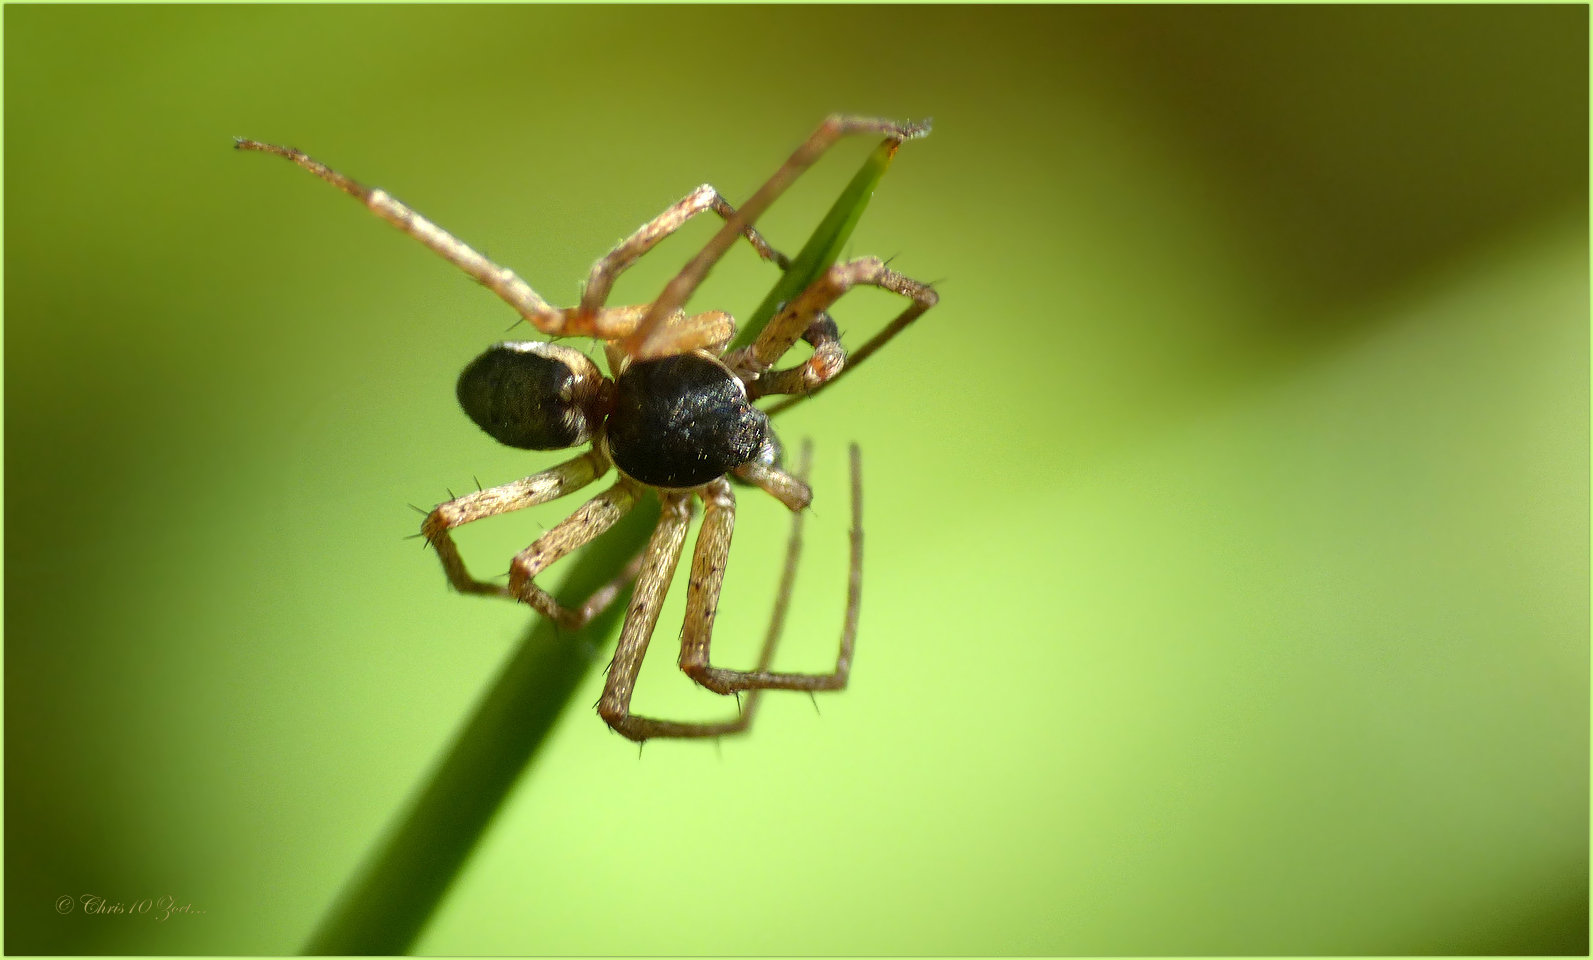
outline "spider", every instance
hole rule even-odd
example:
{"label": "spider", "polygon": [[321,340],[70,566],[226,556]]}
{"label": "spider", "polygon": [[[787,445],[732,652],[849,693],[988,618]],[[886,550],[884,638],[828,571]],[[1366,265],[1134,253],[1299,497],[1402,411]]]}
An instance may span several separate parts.
{"label": "spider", "polygon": [[[768,670],[799,552],[801,515],[813,497],[807,482],[808,443],[795,473],[784,471],[768,414],[814,394],[866,358],[938,301],[932,287],[894,272],[876,257],[837,263],[779,310],[750,345],[731,351],[735,320],[719,311],[686,314],[682,306],[739,236],[782,270],[791,263],[754,229],[754,222],[796,178],[842,136],[857,133],[881,133],[893,146],[929,133],[929,122],[900,124],[876,118],[832,114],[738,211],[707,183],[644,224],[593,265],[576,307],[554,309],[514,272],[495,263],[380,189],[363,186],[296,149],[239,138],[236,148],[282,156],[342,190],[491,290],[548,338],[589,337],[602,342],[611,377],[577,349],[544,340],[498,342],[468,364],[457,381],[457,399],[473,421],[500,443],[533,451],[589,446],[586,451],[543,472],[441,503],[426,516],[421,533],[438,554],[450,582],[457,591],[522,601],[566,629],[577,630],[604,610],[631,580],[636,582],[597,711],[613,730],[637,742],[656,737],[714,737],[746,730],[753,704],[729,722],[681,723],[631,713],[635,680],[681,554],[697,500],[704,508],[691,564],[679,666],[696,682],[720,695],[768,689],[837,690],[848,682],[860,603],[862,541],[860,455],[851,447],[852,524],[847,599],[840,649],[834,669],[821,675]],[[793,511],[793,529],[771,628],[758,666],[745,672],[712,665],[710,639],[734,524],[735,503],[730,476],[763,490]],[[617,480],[514,557],[506,585],[474,578],[467,570],[450,532],[461,525],[561,498],[592,483],[613,466]],[[578,606],[564,606],[534,581],[551,564],[604,533],[651,489],[663,508],[647,545],[619,576]],[[605,302],[617,277],[658,243],[705,210],[725,220],[721,228],[650,304],[612,307]],[[848,359],[826,309],[858,285],[878,287],[911,300],[906,309]],[[800,338],[812,346],[811,357],[791,367],[774,368]],[[752,402],[770,394],[787,397],[767,413]]]}

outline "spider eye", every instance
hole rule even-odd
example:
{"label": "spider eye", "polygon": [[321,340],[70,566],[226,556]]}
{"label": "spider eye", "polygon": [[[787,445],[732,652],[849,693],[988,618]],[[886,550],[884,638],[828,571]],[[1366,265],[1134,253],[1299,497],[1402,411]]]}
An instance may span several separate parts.
{"label": "spider eye", "polygon": [[642,483],[669,488],[687,488],[704,484],[761,455],[770,432],[767,416],[748,401],[744,385],[719,362],[700,355],[684,354],[632,363],[617,380],[614,407],[608,419],[607,436],[610,453],[621,470]]}
{"label": "spider eye", "polygon": [[598,417],[606,380],[588,358],[573,349],[544,342],[499,342],[467,365],[459,377],[455,393],[462,408],[478,426],[501,443],[523,449],[559,449],[589,440]]}

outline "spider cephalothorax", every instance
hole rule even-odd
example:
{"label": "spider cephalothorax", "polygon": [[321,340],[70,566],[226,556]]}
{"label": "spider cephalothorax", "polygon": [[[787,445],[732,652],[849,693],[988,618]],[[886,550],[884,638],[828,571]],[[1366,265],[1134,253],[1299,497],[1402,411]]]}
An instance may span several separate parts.
{"label": "spider cephalothorax", "polygon": [[[836,327],[825,311],[855,285],[875,286],[912,300],[904,311],[856,352],[853,367],[937,302],[935,291],[867,257],[833,265],[781,308],[746,346],[728,350],[736,329],[730,316],[714,311],[688,315],[681,307],[738,236],[783,270],[790,263],[752,227],[759,215],[841,135],[858,132],[883,133],[891,147],[928,133],[928,124],[898,124],[880,119],[831,115],[737,212],[706,183],[633,233],[593,266],[579,305],[555,309],[520,279],[379,189],[365,187],[292,148],[239,139],[237,147],[284,156],[349,194],[493,291],[547,337],[591,337],[601,342],[612,380],[579,350],[544,341],[500,342],[468,364],[457,382],[457,399],[473,421],[500,443],[543,451],[589,444],[591,449],[540,473],[438,504],[421,527],[458,591],[515,598],[572,630],[586,624],[635,581],[622,632],[597,711],[626,738],[709,737],[746,729],[758,691],[768,689],[833,690],[847,685],[860,600],[861,562],[861,486],[857,448],[852,446],[852,534],[846,615],[835,670],[824,674],[783,673],[768,668],[797,558],[801,518],[813,495],[805,482],[808,445],[794,474],[782,470],[768,413],[753,404],[764,396],[806,397],[834,382],[848,367]],[[735,499],[727,478],[733,476],[765,491],[793,510],[793,533],[776,613],[758,666],[745,671],[714,667],[709,660],[710,638],[734,523]],[[634,683],[699,501],[704,513],[691,563],[680,667],[697,682],[720,694],[751,690],[747,709],[734,721],[681,724],[631,713]],[[449,532],[467,523],[536,505],[576,491],[606,473],[616,466],[616,481],[515,556],[506,585],[475,578],[468,571]],[[549,565],[605,532],[651,490],[662,502],[662,513],[644,553],[579,606],[564,606],[534,582]],[[653,302],[613,308],[605,303],[618,275],[691,218],[709,210],[726,223]],[[799,339],[813,346],[812,357],[792,367],[773,368]]]}

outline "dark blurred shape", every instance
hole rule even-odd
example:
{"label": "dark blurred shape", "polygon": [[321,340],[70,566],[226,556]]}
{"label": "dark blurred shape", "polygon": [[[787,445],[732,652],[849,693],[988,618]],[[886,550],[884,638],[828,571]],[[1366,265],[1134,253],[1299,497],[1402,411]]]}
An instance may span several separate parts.
{"label": "dark blurred shape", "polygon": [[1253,239],[1253,257],[1267,260],[1284,298],[1332,306],[1374,295],[1524,224],[1559,214],[1585,214],[1588,201],[1588,9],[1584,6],[1489,6],[1089,7],[1075,9],[1123,74],[1115,80],[1162,114],[1157,121],[1202,152],[1187,159],[1227,192],[1222,201]]}
{"label": "dark blurred shape", "polygon": [[1587,956],[1589,951],[1589,908],[1587,874],[1583,871],[1578,885],[1542,888],[1535,897],[1524,888],[1522,901],[1526,906],[1507,922],[1477,920],[1469,927],[1463,923],[1444,935],[1434,934],[1433,941],[1415,946],[1411,953],[1447,955]]}

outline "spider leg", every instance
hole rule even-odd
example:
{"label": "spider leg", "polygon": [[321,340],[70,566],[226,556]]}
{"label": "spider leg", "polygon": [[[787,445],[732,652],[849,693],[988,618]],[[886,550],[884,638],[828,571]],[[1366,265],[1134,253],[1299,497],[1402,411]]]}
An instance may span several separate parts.
{"label": "spider leg", "polygon": [[752,225],[801,173],[819,159],[828,148],[845,135],[862,132],[879,133],[898,142],[923,136],[929,132],[930,122],[899,124],[883,119],[831,114],[740,209],[666,287],[639,328],[625,340],[624,347],[630,355],[643,358],[663,355],[653,341],[654,333],[675,310],[681,308],[746,226]]}
{"label": "spider leg", "polygon": [[572,335],[586,331],[567,329],[565,312],[552,307],[510,269],[500,266],[379,188],[367,187],[293,148],[240,138],[234,143],[237,149],[274,154],[286,158],[360,201],[375,214],[417,240],[496,294],[543,333],[554,336]]}
{"label": "spider leg", "polygon": [[[762,651],[755,670],[766,671],[771,667],[775,650],[784,628],[802,549],[802,532],[806,511],[794,511],[785,561]],[[812,441],[803,440],[796,478],[805,483],[811,460]],[[747,712],[752,711],[762,691],[755,688],[748,695]]]}
{"label": "spider leg", "polygon": [[424,519],[421,532],[436,550],[451,583],[459,592],[513,597],[503,585],[474,579],[468,572],[450,534],[451,530],[473,521],[526,508],[558,498],[586,486],[609,469],[610,463],[606,455],[594,449],[543,472],[506,484],[456,498],[435,507]]}
{"label": "spider leg", "polygon": [[678,312],[655,336],[654,341],[659,350],[659,356],[667,356],[704,349],[719,357],[735,336],[736,326],[733,317],[721,311],[708,311],[700,314],[688,315]]}
{"label": "spider leg", "polygon": [[635,555],[615,578],[593,592],[583,604],[576,608],[576,621],[583,625],[589,622],[603,612],[614,600],[623,589],[637,578],[645,560],[645,549]]}
{"label": "spider leg", "polygon": [[533,582],[533,578],[553,563],[604,533],[633,507],[641,491],[635,482],[622,476],[613,486],[589,501],[518,554],[511,563],[507,594],[521,600],[567,629],[576,630],[611,601],[628,578],[622,573],[617,586],[614,581],[600,589],[582,607],[566,608]]}
{"label": "spider leg", "polygon": [[753,461],[737,467],[731,472],[740,479],[758,487],[777,499],[794,512],[800,512],[810,504],[812,499],[811,489],[800,477],[794,476],[774,467]]}
{"label": "spider leg", "polygon": [[[595,314],[605,303],[617,276],[664,239],[697,215],[710,209],[728,223],[735,217],[736,211],[711,184],[704,184],[639,228],[593,265],[583,291],[579,309],[588,314]],[[744,222],[739,231],[751,244],[763,259],[771,261],[783,270],[789,266],[788,258],[770,246],[748,220]]]}
{"label": "spider leg", "polygon": [[[802,530],[805,511],[793,511],[792,523],[785,561],[765,637],[755,669],[760,672],[769,670],[784,628],[802,549]],[[741,732],[751,726],[761,702],[763,688],[752,688],[743,702],[740,689],[731,691],[736,698],[739,717],[733,729],[725,732]],[[811,458],[811,443],[804,440],[796,480],[805,483]],[[722,578],[722,570],[718,582],[714,584],[712,603],[716,605],[718,592]],[[692,602],[688,595],[688,621],[691,615]],[[697,551],[703,550],[700,533]]]}
{"label": "spider leg", "polygon": [[[678,310],[660,333],[663,355],[671,355],[705,349],[718,356],[736,335],[735,319],[721,311],[709,311],[690,315]],[[605,336],[621,337],[632,331],[648,309],[647,304],[617,308],[606,308],[600,311],[598,324],[606,330]],[[619,372],[630,358],[610,339],[604,345],[611,371]]]}
{"label": "spider leg", "polygon": [[[748,385],[750,397],[790,391],[796,395],[768,409],[771,415],[837,381],[847,370],[853,369],[939,301],[932,287],[892,271],[879,258],[867,257],[835,265],[781,310],[752,345],[726,360],[733,368],[747,371],[754,379]],[[820,351],[795,375],[782,371],[775,373],[772,385],[758,383],[767,369],[807,332],[817,316],[857,285],[875,286],[914,301],[837,369],[826,369],[834,360],[828,356],[821,357]],[[770,387],[795,387],[799,390],[774,389]]]}
{"label": "spider leg", "polygon": [[[722,694],[744,689],[840,690],[846,686],[849,678],[860,605],[862,547],[860,451],[854,444],[851,448],[852,521],[847,603],[835,670],[825,674],[786,673],[769,671],[767,659],[750,672],[713,667],[709,659],[712,625],[733,523],[733,500],[728,511],[723,504],[707,506],[694,563],[680,661],[681,669],[704,687]],[[800,546],[802,512],[794,517],[792,539],[771,632],[783,621],[792,581],[791,574]],[[802,471],[806,471],[808,449],[804,445]]]}
{"label": "spider leg", "polygon": [[847,356],[834,320],[827,313],[821,311],[813,319],[801,338],[813,346],[813,351],[808,360],[795,366],[746,377],[749,397],[755,399],[762,396],[780,394],[806,395],[840,374],[847,364]]}
{"label": "spider leg", "polygon": [[638,743],[654,737],[693,738],[715,737],[743,731],[749,721],[746,713],[732,721],[713,723],[679,723],[640,716],[629,712],[636,678],[658,619],[659,613],[682,551],[692,513],[691,494],[662,493],[663,511],[648,545],[598,707],[599,715],[618,733]]}

